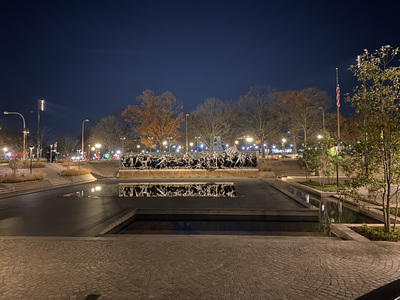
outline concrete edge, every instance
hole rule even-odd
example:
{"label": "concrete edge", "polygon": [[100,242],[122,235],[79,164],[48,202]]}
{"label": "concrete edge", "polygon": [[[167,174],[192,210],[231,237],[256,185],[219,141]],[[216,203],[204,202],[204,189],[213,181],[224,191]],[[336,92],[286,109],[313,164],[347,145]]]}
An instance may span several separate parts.
{"label": "concrete edge", "polygon": [[310,209],[319,211],[318,208],[315,207],[309,203],[308,203],[303,199],[301,199],[297,197],[289,192],[277,186],[271,181],[264,181],[268,184],[280,192],[284,194],[300,204],[304,207]]}
{"label": "concrete edge", "polygon": [[111,233],[121,227],[137,214],[137,209],[132,209],[134,210],[131,210],[127,213],[113,222],[108,225],[98,234],[95,236],[99,237],[110,234]]}
{"label": "concrete edge", "polygon": [[30,189],[19,191],[14,191],[6,193],[1,193],[0,195],[0,199],[11,197],[24,195],[32,193],[40,192],[45,190],[49,190],[70,186],[72,186],[93,182],[98,180],[94,177],[93,179],[77,182],[72,182],[64,184],[50,186],[43,188],[45,189],[41,188]]}
{"label": "concrete edge", "polygon": [[315,196],[323,197],[327,197],[335,195],[337,195],[337,192],[324,192],[307,186],[299,183],[295,181],[293,181],[289,179],[290,180],[283,180],[291,184],[295,187],[299,189]]}
{"label": "concrete edge", "polygon": [[[350,227],[353,227],[362,226],[362,224],[331,224],[330,227],[331,232],[336,236],[346,240],[351,240],[359,242],[371,242],[370,240],[352,230]],[[370,224],[368,225],[375,226],[374,224]]]}

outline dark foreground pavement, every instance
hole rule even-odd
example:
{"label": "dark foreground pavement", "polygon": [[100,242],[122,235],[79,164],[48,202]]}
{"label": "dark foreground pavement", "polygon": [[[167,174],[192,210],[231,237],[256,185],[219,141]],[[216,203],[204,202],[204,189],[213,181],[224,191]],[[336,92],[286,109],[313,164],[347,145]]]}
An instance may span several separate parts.
{"label": "dark foreground pavement", "polygon": [[335,238],[318,237],[219,236],[197,235],[138,235],[132,236],[92,238],[22,237],[0,237],[0,299],[354,299],[375,289],[398,279],[400,274],[400,245],[396,243],[343,241]]}

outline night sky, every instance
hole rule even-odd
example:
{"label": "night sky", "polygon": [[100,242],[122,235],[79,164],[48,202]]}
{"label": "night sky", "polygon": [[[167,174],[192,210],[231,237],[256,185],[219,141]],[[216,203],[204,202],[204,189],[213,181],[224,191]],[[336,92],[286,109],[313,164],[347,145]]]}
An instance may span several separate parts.
{"label": "night sky", "polygon": [[[137,105],[136,96],[146,89],[152,89],[158,94],[168,90],[182,103],[185,112],[189,112],[198,104],[211,96],[224,100],[235,100],[246,93],[251,85],[269,85],[283,91],[315,87],[327,91],[333,98],[335,93],[335,68],[339,67],[339,78],[342,94],[351,92],[355,82],[348,68],[365,48],[373,51],[383,45],[399,46],[399,6],[396,1],[217,1],[150,1],[73,0],[31,1],[1,1],[0,18],[0,56],[0,89],[1,111],[16,111],[23,114],[31,133],[37,131],[37,98],[45,99],[45,110],[41,115],[41,125],[47,127],[55,138],[64,135],[79,136],[83,119],[91,119],[85,126],[90,129],[103,116],[124,109],[130,104]],[[1,115],[1,122],[8,127],[21,127],[21,117]],[[342,105],[344,115],[351,113],[348,105]]]}

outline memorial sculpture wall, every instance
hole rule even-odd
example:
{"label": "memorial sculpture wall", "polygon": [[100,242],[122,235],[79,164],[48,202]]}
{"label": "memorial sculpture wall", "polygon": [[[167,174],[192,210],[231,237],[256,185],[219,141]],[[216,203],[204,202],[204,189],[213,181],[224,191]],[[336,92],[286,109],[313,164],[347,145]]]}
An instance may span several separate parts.
{"label": "memorial sculpture wall", "polygon": [[257,157],[252,153],[247,153],[236,151],[226,151],[224,152],[214,152],[199,156],[194,156],[190,154],[176,155],[167,154],[156,157],[149,154],[132,154],[122,157],[120,161],[120,169],[201,169],[220,169],[243,168],[257,168]]}

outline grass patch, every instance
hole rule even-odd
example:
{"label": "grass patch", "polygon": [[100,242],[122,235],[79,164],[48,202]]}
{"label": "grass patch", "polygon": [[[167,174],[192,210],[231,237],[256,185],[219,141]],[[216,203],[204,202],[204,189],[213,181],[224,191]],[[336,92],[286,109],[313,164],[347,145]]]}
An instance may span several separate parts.
{"label": "grass patch", "polygon": [[80,164],[80,162],[78,162],[66,161],[61,164],[65,167],[75,166],[79,166]]}
{"label": "grass patch", "polygon": [[400,241],[400,228],[396,228],[394,232],[386,232],[384,231],[384,227],[370,226],[363,224],[362,226],[356,227],[351,228],[356,232],[371,240],[376,241],[387,241],[396,242]]}
{"label": "grass patch", "polygon": [[86,175],[90,174],[90,170],[88,169],[83,168],[81,169],[74,169],[64,170],[59,174],[62,176],[73,176]]}
{"label": "grass patch", "polygon": [[[30,167],[31,165],[29,160],[25,160],[23,161],[19,161],[17,164],[17,168],[24,169],[30,169]],[[32,161],[32,168],[45,168],[46,164],[44,162]]]}
{"label": "grass patch", "polygon": [[258,166],[259,171],[272,171],[272,167],[268,165],[263,164]]}
{"label": "grass patch", "polygon": [[[315,181],[307,181],[303,182],[297,182],[304,185],[321,191],[328,192],[337,192],[338,190],[336,183],[334,184],[325,184],[323,187],[319,182]],[[344,186],[340,184],[339,183],[339,188]]]}
{"label": "grass patch", "polygon": [[39,180],[43,180],[44,176],[42,173],[38,173],[27,175],[18,175],[14,173],[10,173],[12,174],[7,174],[3,176],[2,181],[4,183],[13,183],[22,182]]}

